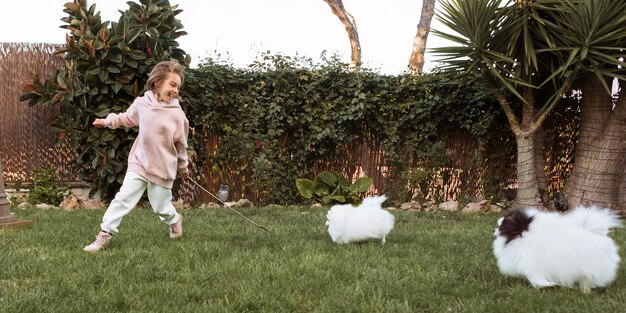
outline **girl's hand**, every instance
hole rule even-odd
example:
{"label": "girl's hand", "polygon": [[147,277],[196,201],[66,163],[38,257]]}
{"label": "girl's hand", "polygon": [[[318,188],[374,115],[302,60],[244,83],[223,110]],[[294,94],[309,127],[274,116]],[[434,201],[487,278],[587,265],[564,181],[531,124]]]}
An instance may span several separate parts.
{"label": "girl's hand", "polygon": [[98,128],[102,128],[106,126],[106,119],[95,119],[93,123],[94,126]]}

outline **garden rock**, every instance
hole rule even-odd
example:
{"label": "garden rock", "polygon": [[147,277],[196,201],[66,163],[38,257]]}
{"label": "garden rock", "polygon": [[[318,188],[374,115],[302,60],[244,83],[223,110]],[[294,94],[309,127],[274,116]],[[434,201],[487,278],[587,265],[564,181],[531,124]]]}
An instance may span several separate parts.
{"label": "garden rock", "polygon": [[198,208],[203,209],[210,209],[219,208],[220,206],[220,204],[214,202],[210,202],[208,203],[204,203]]}
{"label": "garden rock", "polygon": [[172,201],[172,203],[177,210],[180,209],[189,209],[190,207],[191,206],[183,201],[185,200],[180,199],[178,200]]}
{"label": "garden rock", "polygon": [[19,204],[18,203],[17,208],[18,208],[23,210],[28,208],[32,206],[33,205],[28,202],[23,202]]}
{"label": "garden rock", "polygon": [[433,200],[429,200],[429,201],[423,204],[422,207],[422,211],[427,212],[435,211],[438,210],[438,205]]}
{"label": "garden rock", "polygon": [[87,199],[80,201],[80,207],[84,209],[99,209],[107,206],[104,203],[98,199]]}
{"label": "garden rock", "polygon": [[490,212],[499,213],[505,212],[504,211],[504,205],[500,203],[496,203],[491,205],[491,209]]}
{"label": "garden rock", "polygon": [[412,202],[409,202],[401,204],[400,209],[402,210],[419,211],[421,208],[421,204],[415,201],[410,201]]}
{"label": "garden rock", "polygon": [[40,203],[35,205],[36,208],[44,210],[53,209],[59,209],[58,207],[48,204],[44,203]]}
{"label": "garden rock", "polygon": [[239,201],[235,202],[225,202],[226,205],[232,207],[252,207],[253,205],[253,204],[250,200],[246,199],[240,199]]}
{"label": "garden rock", "polygon": [[459,205],[458,201],[447,201],[449,202],[444,202],[440,204],[439,203],[438,209],[444,211],[458,211],[459,209]]}
{"label": "garden rock", "polygon": [[467,213],[484,213],[491,212],[492,210],[491,200],[483,200],[477,203],[470,203],[465,207],[462,210],[462,212]]}
{"label": "garden rock", "polygon": [[79,187],[73,187],[75,188],[70,188],[70,194],[75,196],[78,199],[79,203],[86,200],[90,199],[89,194],[91,190],[91,188]]}
{"label": "garden rock", "polygon": [[67,195],[69,196],[64,196],[62,201],[59,206],[59,207],[65,211],[72,211],[76,210],[80,208],[79,201],[77,197],[72,195]]}
{"label": "garden rock", "polygon": [[253,205],[253,204],[250,200],[246,199],[239,199],[241,200],[237,201],[237,206],[240,207],[252,207]]}

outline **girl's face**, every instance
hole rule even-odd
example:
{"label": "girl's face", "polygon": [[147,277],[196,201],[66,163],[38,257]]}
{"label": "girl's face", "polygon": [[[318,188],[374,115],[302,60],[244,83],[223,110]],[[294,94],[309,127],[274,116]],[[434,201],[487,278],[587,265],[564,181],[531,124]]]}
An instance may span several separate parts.
{"label": "girl's face", "polygon": [[179,90],[181,83],[181,78],[178,74],[174,73],[168,73],[167,77],[160,84],[155,87],[155,93],[159,101],[168,103],[174,98],[178,97]]}

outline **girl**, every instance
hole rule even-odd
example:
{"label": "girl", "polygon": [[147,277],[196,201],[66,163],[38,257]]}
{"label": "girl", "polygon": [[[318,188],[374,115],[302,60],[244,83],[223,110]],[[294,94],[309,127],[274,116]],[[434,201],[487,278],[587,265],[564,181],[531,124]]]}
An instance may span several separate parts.
{"label": "girl", "polygon": [[100,231],[94,242],[83,248],[88,252],[96,252],[102,250],[109,242],[112,236],[118,233],[118,227],[123,217],[131,211],[140,199],[146,189],[151,207],[163,222],[169,224],[169,234],[172,239],[182,237],[182,215],[178,214],[171,202],[172,194],[171,189],[178,170],[182,178],[188,178],[187,138],[188,134],[188,121],[179,104],[178,95],[183,78],[183,68],[175,61],[165,61],[157,64],[149,75],[146,92],[135,100],[125,113],[111,113],[104,119],[95,119],[93,125],[98,128],[107,127],[115,129],[121,126],[126,127],[139,126],[139,132],[129,154],[127,172],[120,190],[110,204],[103,217]]}

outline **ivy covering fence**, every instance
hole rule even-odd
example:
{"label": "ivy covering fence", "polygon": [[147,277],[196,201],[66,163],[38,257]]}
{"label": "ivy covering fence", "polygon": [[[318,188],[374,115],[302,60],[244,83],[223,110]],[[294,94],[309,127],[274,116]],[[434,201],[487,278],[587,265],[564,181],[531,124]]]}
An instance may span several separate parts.
{"label": "ivy covering fence", "polygon": [[494,195],[511,181],[513,146],[507,131],[506,122],[497,105],[481,85],[469,85],[450,76],[434,74],[419,76],[404,75],[388,76],[369,71],[350,72],[347,66],[332,60],[312,65],[306,60],[278,55],[265,55],[247,69],[235,68],[227,63],[208,59],[197,68],[189,71],[184,88],[185,106],[194,131],[191,140],[195,171],[211,187],[228,182],[236,198],[244,197],[264,203],[292,203],[301,201],[295,185],[296,178],[312,178],[316,173],[326,170],[343,173],[350,181],[362,176],[373,177],[374,185],[370,192],[387,194],[395,202],[418,198],[440,201],[481,194]]}

